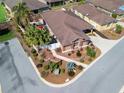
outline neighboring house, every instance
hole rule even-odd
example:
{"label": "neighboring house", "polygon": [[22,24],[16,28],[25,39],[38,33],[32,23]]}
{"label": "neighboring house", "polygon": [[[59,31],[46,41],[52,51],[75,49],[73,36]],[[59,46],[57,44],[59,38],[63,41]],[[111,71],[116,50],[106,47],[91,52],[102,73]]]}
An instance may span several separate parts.
{"label": "neighboring house", "polygon": [[6,30],[7,32],[10,27],[9,23],[5,22],[7,23],[0,23],[0,35],[6,33]]}
{"label": "neighboring house", "polygon": [[75,49],[80,48],[85,45],[87,45],[91,42],[89,37],[84,33],[84,31],[91,30],[93,27],[89,24],[86,22],[82,20],[71,12],[67,11],[62,11],[62,10],[60,11],[54,11],[44,12],[43,14],[43,18],[45,21],[51,34],[56,37],[61,46],[61,48],[63,52],[67,50],[71,50]]}
{"label": "neighboring house", "polygon": [[45,0],[46,2],[50,7],[59,5],[63,5],[65,0]]}
{"label": "neighboring house", "polygon": [[37,12],[42,11],[49,9],[48,5],[44,3],[37,0],[20,0],[22,1],[16,0],[5,0],[4,2],[6,6],[7,9],[11,12],[12,12],[12,8],[20,2],[25,2],[28,8],[35,13],[39,13]]}
{"label": "neighboring house", "polygon": [[37,0],[24,0],[24,1],[29,9],[33,11],[35,13],[41,12],[49,9],[49,6],[46,4]]}
{"label": "neighboring house", "polygon": [[124,18],[124,0],[87,0],[87,2],[92,4],[102,11],[103,11],[111,15],[111,14],[115,13],[113,14],[118,14],[118,20],[120,18]]}
{"label": "neighboring house", "polygon": [[70,10],[73,12],[77,15],[81,17],[79,18],[81,18],[90,24],[93,25],[96,30],[101,31],[111,29],[115,27],[117,21],[113,18],[100,11],[96,8],[95,7],[90,5],[91,4],[85,4],[83,5],[82,5],[75,7],[72,9]]}

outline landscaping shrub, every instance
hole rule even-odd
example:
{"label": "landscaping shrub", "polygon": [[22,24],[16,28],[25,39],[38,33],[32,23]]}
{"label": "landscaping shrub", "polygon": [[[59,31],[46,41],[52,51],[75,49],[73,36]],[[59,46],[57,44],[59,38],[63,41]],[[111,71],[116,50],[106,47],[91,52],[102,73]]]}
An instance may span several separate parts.
{"label": "landscaping shrub", "polygon": [[35,54],[37,52],[35,51],[37,50],[33,49],[32,48],[31,53]]}
{"label": "landscaping shrub", "polygon": [[51,71],[52,73],[54,70],[59,68],[59,65],[57,63],[51,62],[49,63],[49,67]]}
{"label": "landscaping shrub", "polygon": [[84,62],[84,60],[82,56],[80,59],[80,62]]}
{"label": "landscaping shrub", "polygon": [[62,60],[60,60],[60,61],[56,63],[60,66],[62,65]]}
{"label": "landscaping shrub", "polygon": [[85,4],[86,0],[79,0],[80,4]]}
{"label": "landscaping shrub", "polygon": [[79,50],[78,49],[77,54],[76,52],[77,57],[81,57],[81,54]]}
{"label": "landscaping shrub", "polygon": [[46,56],[44,51],[42,52],[41,52],[40,56],[43,58],[47,57]]}
{"label": "landscaping shrub", "polygon": [[91,57],[95,57],[96,55],[96,54],[95,50],[89,47],[86,48],[87,54],[87,55]]}
{"label": "landscaping shrub", "polygon": [[68,53],[68,56],[71,56],[71,53]]}
{"label": "landscaping shrub", "polygon": [[59,66],[56,62],[53,67],[53,69],[58,69],[59,67]]}
{"label": "landscaping shrub", "polygon": [[75,73],[72,69],[71,71],[68,71],[68,75],[72,77],[76,74]]}
{"label": "landscaping shrub", "polygon": [[47,77],[49,73],[50,72],[42,71],[41,74],[42,77]]}
{"label": "landscaping shrub", "polygon": [[122,26],[118,25],[116,25],[116,29],[115,32],[119,34],[122,32]]}
{"label": "landscaping shrub", "polygon": [[61,69],[61,72],[62,74],[65,73],[65,69]]}
{"label": "landscaping shrub", "polygon": [[40,63],[44,63],[44,59],[42,57],[40,60]]}
{"label": "landscaping shrub", "polygon": [[61,50],[62,49],[58,48],[57,47],[56,52],[61,52]]}
{"label": "landscaping shrub", "polygon": [[44,70],[49,70],[50,66],[49,68],[49,65],[45,65],[44,68]]}
{"label": "landscaping shrub", "polygon": [[117,14],[113,13],[112,16],[113,18],[117,18]]}
{"label": "landscaping shrub", "polygon": [[43,66],[43,64],[37,64],[38,69],[39,68]]}
{"label": "landscaping shrub", "polygon": [[76,67],[80,70],[83,70],[83,67],[80,65]]}
{"label": "landscaping shrub", "polygon": [[33,56],[36,57],[38,56],[38,53],[34,53]]}
{"label": "landscaping shrub", "polygon": [[76,52],[72,51],[70,52],[73,54]]}
{"label": "landscaping shrub", "polygon": [[88,58],[88,61],[91,62],[92,60],[92,58]]}

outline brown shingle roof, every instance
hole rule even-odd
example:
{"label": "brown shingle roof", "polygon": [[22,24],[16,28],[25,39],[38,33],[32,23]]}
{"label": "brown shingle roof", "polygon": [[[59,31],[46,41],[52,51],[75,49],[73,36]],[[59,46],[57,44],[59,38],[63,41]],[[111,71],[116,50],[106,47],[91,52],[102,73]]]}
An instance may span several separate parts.
{"label": "brown shingle roof", "polygon": [[25,4],[26,2],[27,7],[31,9],[31,10],[35,10],[40,9],[46,7],[48,7],[46,4],[41,2],[37,0],[24,0]]}
{"label": "brown shingle roof", "polygon": [[63,1],[65,0],[46,0],[47,2],[51,3]]}
{"label": "brown shingle roof", "polygon": [[107,15],[100,11],[96,8],[88,4],[83,4],[85,5],[81,5],[73,8],[75,9],[73,10],[76,10],[82,14],[86,16],[97,23],[101,25],[105,25],[113,22],[115,22],[117,21],[113,18]]}
{"label": "brown shingle roof", "polygon": [[[30,8],[32,10],[41,9],[39,8],[49,7],[47,5],[37,0],[22,0],[22,2],[25,2],[28,8]],[[12,9],[13,7],[19,3],[19,0],[6,0],[4,1],[8,7]]]}
{"label": "brown shingle roof", "polygon": [[87,0],[87,2],[89,2],[95,5],[96,6],[100,7],[107,10],[111,12],[114,12],[118,14],[124,14],[124,11],[120,10],[119,7],[123,5],[124,5],[124,1],[122,0]]}
{"label": "brown shingle roof", "polygon": [[45,21],[50,27],[55,36],[56,36],[63,46],[69,45],[73,43],[72,42],[80,38],[87,40],[89,40],[89,37],[85,35],[82,31],[82,30],[91,29],[92,29],[92,26],[82,20],[74,15],[70,12],[58,11],[51,11],[43,13],[43,17]]}

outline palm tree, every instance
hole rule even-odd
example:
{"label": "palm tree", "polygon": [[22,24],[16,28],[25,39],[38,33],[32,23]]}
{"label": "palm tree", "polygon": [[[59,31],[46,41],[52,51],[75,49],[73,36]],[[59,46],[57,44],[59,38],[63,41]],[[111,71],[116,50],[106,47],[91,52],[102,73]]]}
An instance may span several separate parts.
{"label": "palm tree", "polygon": [[49,32],[44,29],[45,30],[38,30],[31,26],[27,27],[25,34],[25,38],[28,44],[32,45],[30,46],[35,45],[39,45],[50,44],[48,43],[52,40],[51,39]]}
{"label": "palm tree", "polygon": [[27,25],[29,21],[28,20],[28,16],[30,12],[26,5],[26,3],[22,2],[23,3],[18,3],[17,5],[13,7],[14,17],[15,15],[15,20],[18,24],[23,26]]}

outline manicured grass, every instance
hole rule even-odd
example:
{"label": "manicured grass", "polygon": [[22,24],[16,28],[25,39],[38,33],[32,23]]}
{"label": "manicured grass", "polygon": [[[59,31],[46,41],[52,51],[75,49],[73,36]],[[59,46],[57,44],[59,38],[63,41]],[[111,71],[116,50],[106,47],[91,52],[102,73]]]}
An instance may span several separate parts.
{"label": "manicured grass", "polygon": [[0,6],[0,23],[2,23],[6,21],[6,11],[3,5],[1,3]]}
{"label": "manicured grass", "polygon": [[8,40],[9,40],[15,37],[14,33],[11,31],[10,32],[3,35],[0,35],[0,42],[2,42]]}

